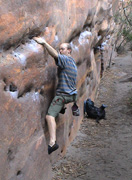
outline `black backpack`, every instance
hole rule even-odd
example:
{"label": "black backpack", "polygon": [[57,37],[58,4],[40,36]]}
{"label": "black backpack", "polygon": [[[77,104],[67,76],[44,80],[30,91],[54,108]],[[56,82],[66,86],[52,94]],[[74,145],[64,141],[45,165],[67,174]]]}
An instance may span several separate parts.
{"label": "black backpack", "polygon": [[105,119],[105,109],[107,106],[103,104],[98,108],[99,107],[94,106],[94,102],[90,99],[86,99],[88,100],[84,101],[84,115],[86,115],[86,117],[92,118],[97,120],[95,121],[99,123],[100,118],[101,119]]}

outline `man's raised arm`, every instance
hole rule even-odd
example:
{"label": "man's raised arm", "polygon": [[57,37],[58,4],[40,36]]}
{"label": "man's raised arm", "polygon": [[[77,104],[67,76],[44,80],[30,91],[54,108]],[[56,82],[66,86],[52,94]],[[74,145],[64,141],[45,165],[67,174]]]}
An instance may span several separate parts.
{"label": "man's raised arm", "polygon": [[38,43],[44,46],[47,50],[50,55],[56,60],[58,59],[58,52],[43,39],[44,38],[38,37],[34,37],[33,39]]}

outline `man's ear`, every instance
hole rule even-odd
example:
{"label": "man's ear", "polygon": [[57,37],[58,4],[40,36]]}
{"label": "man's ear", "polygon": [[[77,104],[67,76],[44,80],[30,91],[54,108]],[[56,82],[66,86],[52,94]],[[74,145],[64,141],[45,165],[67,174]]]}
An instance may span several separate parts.
{"label": "man's ear", "polygon": [[68,49],[68,54],[71,54],[71,49]]}

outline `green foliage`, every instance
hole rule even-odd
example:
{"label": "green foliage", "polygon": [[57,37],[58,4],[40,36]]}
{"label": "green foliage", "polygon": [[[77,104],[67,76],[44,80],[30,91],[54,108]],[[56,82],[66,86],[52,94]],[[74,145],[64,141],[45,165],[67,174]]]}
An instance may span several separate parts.
{"label": "green foliage", "polygon": [[[129,1],[122,1],[120,7],[119,11],[116,13],[114,19],[116,24],[119,25],[120,28],[118,32],[117,33],[117,39],[116,43],[120,42],[120,43],[117,48],[117,49],[122,46],[125,41],[125,43],[130,42],[132,42],[132,0],[127,0]],[[121,38],[122,36],[122,40],[121,42]]]}
{"label": "green foliage", "polygon": [[124,37],[128,42],[132,41],[132,32],[130,28],[128,29],[124,28],[122,32],[122,34]]}

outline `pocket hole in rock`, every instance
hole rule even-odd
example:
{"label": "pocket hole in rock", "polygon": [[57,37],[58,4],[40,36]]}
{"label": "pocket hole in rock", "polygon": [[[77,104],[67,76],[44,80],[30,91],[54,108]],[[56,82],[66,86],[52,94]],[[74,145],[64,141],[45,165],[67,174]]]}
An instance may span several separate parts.
{"label": "pocket hole in rock", "polygon": [[8,149],[8,153],[7,154],[9,162],[10,161],[14,159],[13,151],[10,149]]}
{"label": "pocket hole in rock", "polygon": [[19,170],[16,175],[18,176],[22,174],[23,173]]}
{"label": "pocket hole in rock", "polygon": [[15,85],[11,84],[9,86],[9,91],[13,92],[17,91],[17,87]]}

